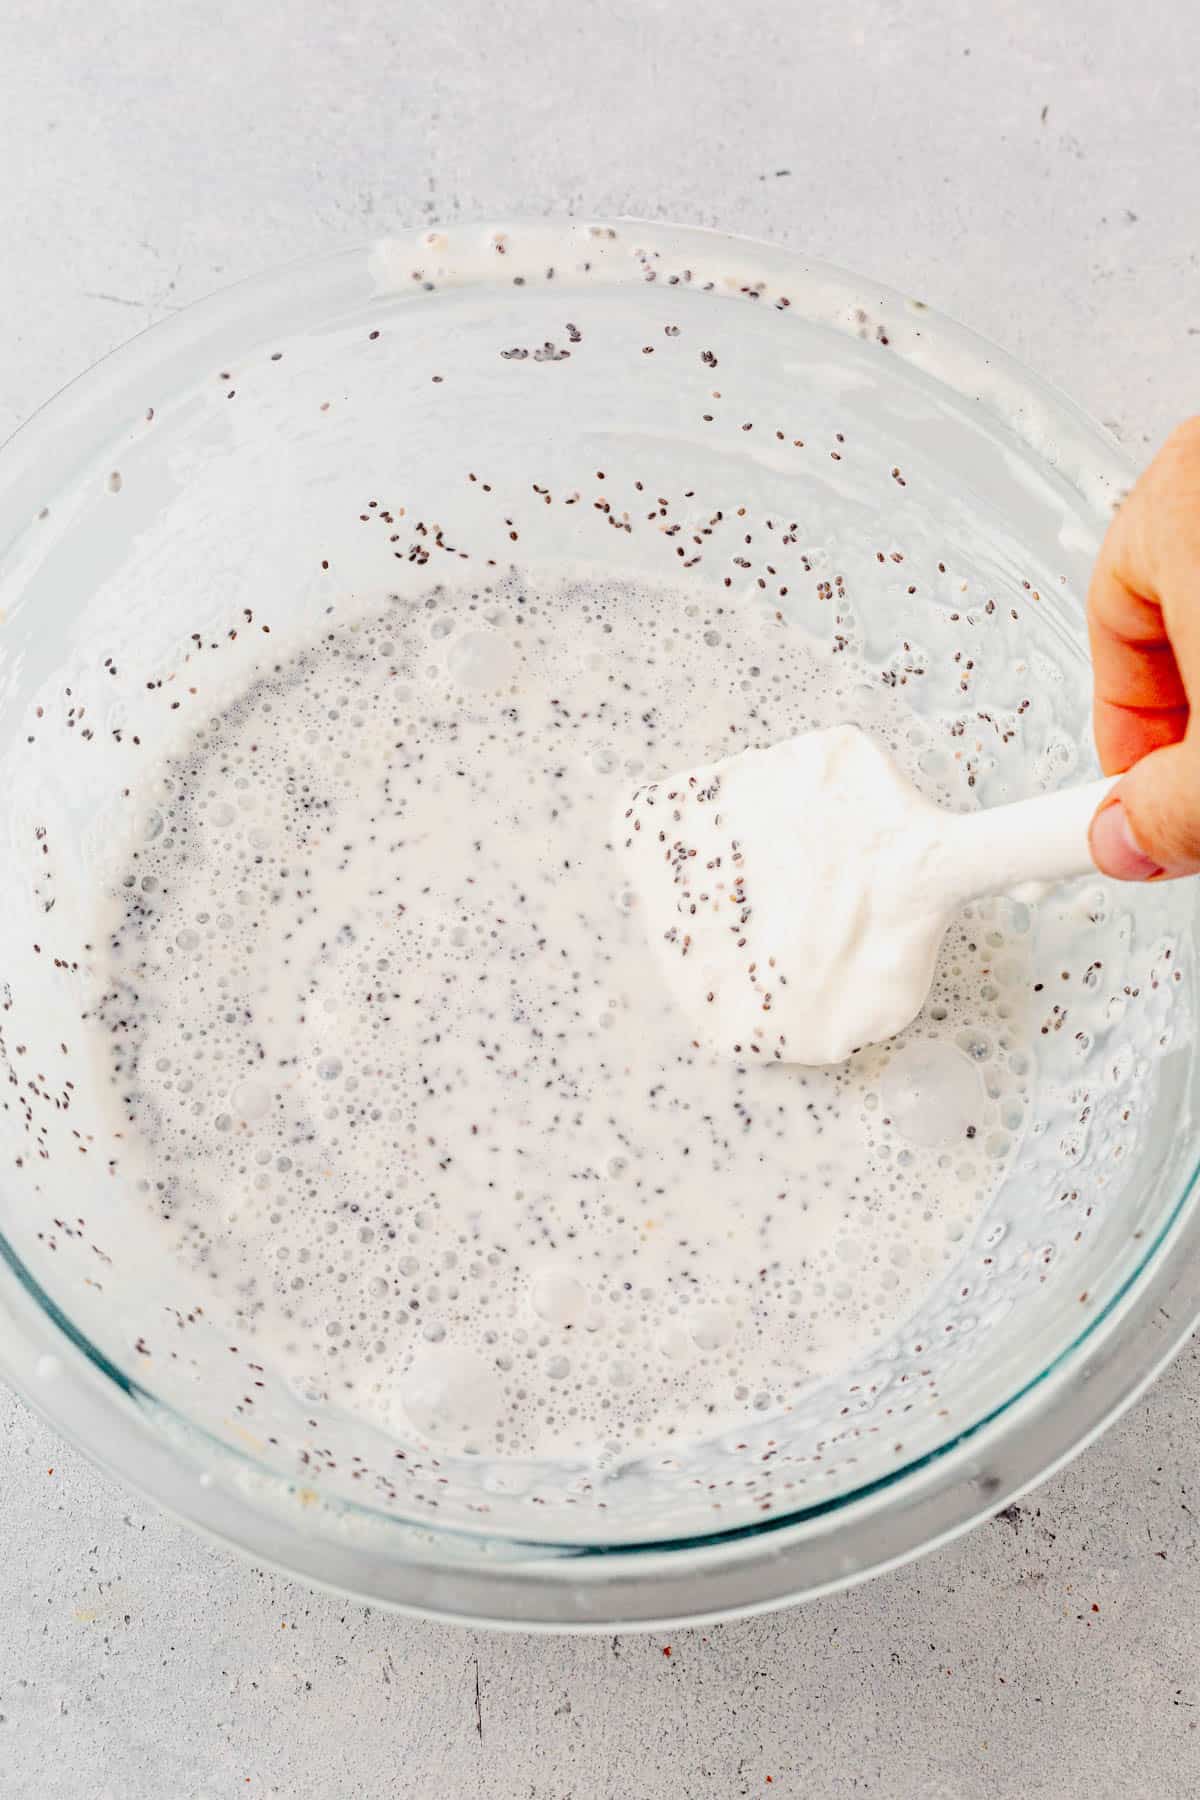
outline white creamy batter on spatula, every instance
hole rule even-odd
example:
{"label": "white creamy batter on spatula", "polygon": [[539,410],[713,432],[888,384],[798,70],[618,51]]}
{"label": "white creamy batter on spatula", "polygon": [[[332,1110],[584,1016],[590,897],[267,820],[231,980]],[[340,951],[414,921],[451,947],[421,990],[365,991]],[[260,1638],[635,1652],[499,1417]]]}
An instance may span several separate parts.
{"label": "white creamy batter on spatula", "polygon": [[681,1006],[695,1025],[699,1040],[720,1054],[817,1065],[838,1062],[862,1045],[889,1037],[912,1020],[928,992],[938,946],[941,911],[936,875],[939,815],[874,742],[854,726],[841,726],[752,750],[639,787],[617,825],[649,929]]}

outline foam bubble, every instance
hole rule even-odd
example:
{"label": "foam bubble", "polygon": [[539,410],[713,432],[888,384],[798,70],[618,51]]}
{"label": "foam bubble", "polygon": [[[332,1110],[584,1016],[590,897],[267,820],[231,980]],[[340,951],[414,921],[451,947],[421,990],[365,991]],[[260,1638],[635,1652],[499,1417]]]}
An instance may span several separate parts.
{"label": "foam bubble", "polygon": [[447,672],[456,683],[467,689],[494,690],[510,686],[519,668],[519,653],[512,642],[498,632],[469,630],[455,638],[446,655]]}
{"label": "foam bubble", "polygon": [[403,1380],[401,1395],[404,1412],[418,1431],[436,1440],[467,1447],[494,1428],[502,1397],[496,1372],[477,1354],[461,1348],[449,1347],[433,1351],[423,1351],[415,1358]]}
{"label": "foam bubble", "polygon": [[589,1296],[586,1286],[570,1271],[557,1268],[548,1268],[535,1272],[530,1285],[530,1302],[536,1315],[545,1322],[561,1326],[571,1326],[580,1323],[589,1309]]}
{"label": "foam bubble", "polygon": [[233,1113],[245,1121],[253,1121],[263,1118],[271,1108],[271,1090],[265,1083],[249,1080],[238,1082],[230,1093],[230,1102]]}
{"label": "foam bubble", "polygon": [[891,1057],[880,1081],[880,1102],[898,1131],[913,1144],[928,1147],[959,1141],[977,1131],[985,1102],[976,1068],[963,1051],[950,1043],[913,1039],[903,1045]]}

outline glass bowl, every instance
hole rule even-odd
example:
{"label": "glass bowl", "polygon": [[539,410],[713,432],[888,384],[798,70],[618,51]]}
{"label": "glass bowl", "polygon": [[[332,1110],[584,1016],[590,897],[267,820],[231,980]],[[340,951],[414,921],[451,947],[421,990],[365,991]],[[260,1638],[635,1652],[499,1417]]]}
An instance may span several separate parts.
{"label": "glass bowl", "polygon": [[[307,261],[221,293],[137,338],[68,387],[13,437],[0,456],[0,827],[6,835],[0,951],[2,1373],[54,1425],[101,1464],[197,1527],[257,1559],[370,1602],[463,1621],[544,1629],[640,1627],[761,1611],[848,1585],[948,1540],[1057,1467],[1120,1413],[1185,1339],[1199,1309],[1191,884],[1129,896],[1084,881],[1035,911],[1029,929],[1042,1007],[1034,1098],[1011,1171],[941,1285],[886,1343],[772,1411],[670,1452],[487,1464],[385,1433],[295,1392],[203,1307],[138,1217],[143,1202],[106,1153],[94,1062],[82,1042],[96,868],[130,824],[139,767],[178,738],[216,666],[236,686],[266,653],[262,631],[315,631],[335,596],[426,589],[464,555],[485,567],[680,578],[672,542],[640,527],[645,491],[788,518],[814,580],[837,567],[857,593],[865,719],[913,674],[965,806],[1078,780],[1090,762],[1081,595],[1106,519],[1132,472],[1096,425],[985,342],[879,285],[753,242],[657,224],[550,221],[422,232]],[[737,593],[766,581],[711,558],[687,578]],[[823,597],[795,582],[778,603],[811,624]],[[393,536],[362,530],[372,501],[406,522]]]}

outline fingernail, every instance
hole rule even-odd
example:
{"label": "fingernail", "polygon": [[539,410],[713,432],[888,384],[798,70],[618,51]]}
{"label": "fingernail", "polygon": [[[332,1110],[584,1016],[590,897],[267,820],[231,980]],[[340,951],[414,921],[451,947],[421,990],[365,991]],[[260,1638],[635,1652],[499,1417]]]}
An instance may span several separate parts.
{"label": "fingernail", "polygon": [[1093,820],[1090,832],[1090,847],[1094,862],[1102,872],[1116,879],[1131,882],[1146,881],[1163,873],[1161,866],[1141,849],[1134,837],[1123,804],[1118,799],[1103,808]]}

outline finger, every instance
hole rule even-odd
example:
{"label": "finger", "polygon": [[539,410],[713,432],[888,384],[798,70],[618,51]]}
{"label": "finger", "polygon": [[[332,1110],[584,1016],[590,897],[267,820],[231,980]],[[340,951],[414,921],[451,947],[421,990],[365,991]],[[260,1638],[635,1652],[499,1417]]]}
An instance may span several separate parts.
{"label": "finger", "polygon": [[1171,644],[1182,684],[1193,704],[1200,703],[1200,419],[1192,419],[1175,431],[1136,486],[1130,502],[1119,510],[1112,532],[1112,572],[1119,585],[1161,613],[1164,634]]}
{"label": "finger", "polygon": [[1200,872],[1200,744],[1194,736],[1148,754],[1124,777],[1093,819],[1090,837],[1093,858],[1101,871],[1123,881],[1171,878]]}
{"label": "finger", "polygon": [[1104,701],[1097,697],[1093,707],[1093,731],[1102,770],[1111,775],[1124,773],[1145,756],[1179,741],[1185,733],[1189,716],[1187,707],[1142,710]]}
{"label": "finger", "polygon": [[1108,773],[1123,772],[1144,756],[1183,737],[1188,719],[1187,693],[1160,605],[1121,571],[1140,564],[1141,512],[1146,503],[1141,491],[1135,490],[1110,528],[1089,586],[1088,623],[1094,678],[1094,732],[1102,767]]}

